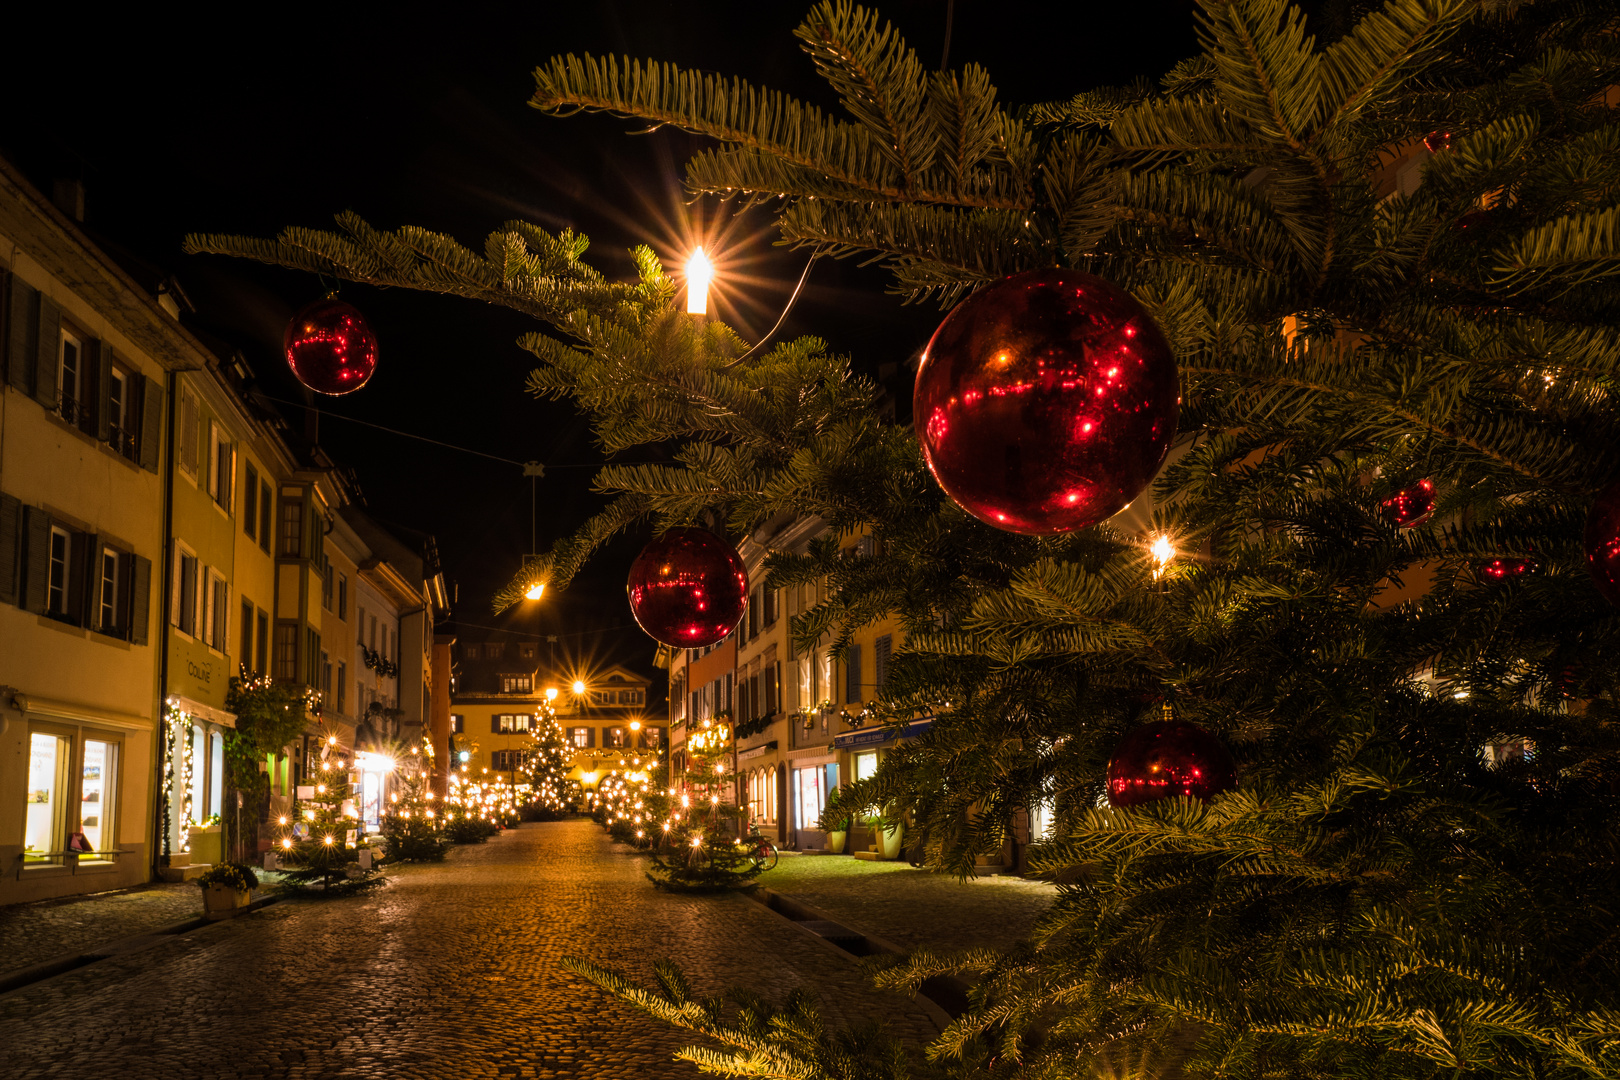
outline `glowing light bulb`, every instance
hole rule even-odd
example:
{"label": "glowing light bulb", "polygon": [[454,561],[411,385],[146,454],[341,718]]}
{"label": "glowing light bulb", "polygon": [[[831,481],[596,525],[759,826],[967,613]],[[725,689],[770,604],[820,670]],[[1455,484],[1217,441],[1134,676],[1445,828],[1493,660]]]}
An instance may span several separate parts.
{"label": "glowing light bulb", "polygon": [[700,246],[692,254],[685,264],[685,273],[687,280],[687,313],[703,315],[707,313],[708,289],[714,275],[713,264]]}
{"label": "glowing light bulb", "polygon": [[575,680],[572,685],[572,690],[574,694],[581,695],[585,693],[587,688],[585,682],[581,680]]}
{"label": "glowing light bulb", "polygon": [[293,845],[293,841],[289,838],[283,838],[282,845],[284,849],[290,849]]}
{"label": "glowing light bulb", "polygon": [[537,600],[541,599],[544,593],[545,587],[544,583],[536,582],[529,587],[525,593],[526,599],[533,600]]}
{"label": "glowing light bulb", "polygon": [[1154,578],[1161,576],[1177,553],[1168,536],[1161,534],[1152,541],[1149,551],[1156,563],[1156,567],[1153,573]]}
{"label": "glowing light bulb", "polygon": [[554,701],[558,694],[558,690],[554,687],[548,687],[545,691],[545,695],[548,701]]}
{"label": "glowing light bulb", "polygon": [[331,845],[334,841],[334,838],[329,835],[323,838],[323,842],[327,845]]}

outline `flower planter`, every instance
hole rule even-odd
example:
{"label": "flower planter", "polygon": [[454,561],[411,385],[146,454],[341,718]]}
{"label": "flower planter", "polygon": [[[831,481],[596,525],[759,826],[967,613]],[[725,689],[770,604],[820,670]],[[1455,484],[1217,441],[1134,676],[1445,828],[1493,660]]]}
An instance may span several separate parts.
{"label": "flower planter", "polygon": [[249,891],[236,889],[224,884],[215,884],[204,887],[205,916],[213,921],[233,917],[248,906],[251,895]]}
{"label": "flower planter", "polygon": [[879,852],[879,857],[883,860],[894,860],[898,858],[901,850],[904,832],[904,825],[898,823],[891,828],[884,830],[874,827],[874,833]]}
{"label": "flower planter", "polygon": [[827,851],[833,854],[840,854],[844,852],[847,839],[847,831],[829,831],[826,836]]}

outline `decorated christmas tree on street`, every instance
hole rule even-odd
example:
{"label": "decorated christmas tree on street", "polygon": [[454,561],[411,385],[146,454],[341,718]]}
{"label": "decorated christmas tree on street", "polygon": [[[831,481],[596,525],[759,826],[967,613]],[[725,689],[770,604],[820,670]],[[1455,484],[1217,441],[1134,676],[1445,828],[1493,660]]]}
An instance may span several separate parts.
{"label": "decorated christmas tree on street", "polygon": [[381,831],[387,842],[387,858],[391,861],[441,861],[450,845],[444,836],[444,819],[442,801],[436,798],[431,786],[434,752],[431,737],[423,737],[419,744],[413,745],[393,774],[393,790],[382,814]]}
{"label": "decorated christmas tree on street", "polygon": [[663,834],[648,876],[659,887],[674,891],[705,892],[735,888],[754,877],[754,867],[737,843],[739,811],[734,799],[735,775],[732,766],[733,743],[730,714],[722,713],[713,718],[692,723],[683,746],[686,764],[684,772],[673,777],[667,815],[657,826]]}
{"label": "decorated christmas tree on street", "polygon": [[532,745],[525,750],[517,781],[518,785],[528,784],[527,807],[543,820],[555,820],[568,814],[579,800],[580,788],[578,781],[571,778],[573,751],[551,705],[542,705],[535,716],[531,731]]}
{"label": "decorated christmas tree on street", "polygon": [[[772,555],[771,587],[825,581],[824,600],[792,623],[796,647],[844,649],[857,629],[892,615],[907,628],[880,705],[887,716],[933,715],[931,731],[892,753],[850,799],[912,815],[938,869],[964,874],[1035,804],[1052,806],[1054,827],[1034,862],[1060,889],[1027,948],[962,956],[916,955],[878,976],[895,989],[953,971],[976,981],[967,1011],[918,1059],[896,1044],[825,1034],[804,1001],[731,1013],[689,1000],[676,972],[654,993],[582,965],[609,990],[717,1044],[682,1055],[725,1075],[861,1076],[1596,1077],[1620,1075],[1620,725],[1620,387],[1620,12],[1611,4],[1393,0],[1380,6],[1333,4],[1319,26],[1280,0],[1201,0],[1201,51],[1151,83],[1008,108],[982,68],[929,71],[879,15],[841,4],[816,6],[797,35],[848,114],[841,117],[737,80],[628,58],[556,58],[538,69],[534,106],[555,114],[596,109],[713,138],[687,168],[692,193],[772,206],[785,242],[825,254],[882,260],[902,296],[951,308],[919,366],[911,425],[884,420],[876,387],[814,337],[757,349],[720,321],[687,316],[654,253],[637,249],[638,281],[611,283],[583,262],[584,239],[515,221],[475,251],[418,228],[384,233],[349,215],[335,234],[293,228],[276,240],[193,237],[192,246],[363,282],[452,293],[528,312],[548,327],[524,340],[540,361],[528,389],[577,404],[609,453],[669,451],[671,465],[608,465],[597,480],[614,501],[539,567],[553,589],[619,531],[707,524],[734,542],[779,514],[820,516],[831,532],[804,556]],[[693,545],[660,596],[724,569]],[[843,559],[838,538],[872,536],[872,554]]]}
{"label": "decorated christmas tree on street", "polygon": [[322,742],[317,770],[306,779],[310,795],[296,800],[291,819],[283,819],[279,844],[279,868],[289,888],[326,895],[344,894],[382,883],[383,876],[377,867],[363,867],[358,832],[358,815],[351,787],[350,763],[335,735],[328,735]]}

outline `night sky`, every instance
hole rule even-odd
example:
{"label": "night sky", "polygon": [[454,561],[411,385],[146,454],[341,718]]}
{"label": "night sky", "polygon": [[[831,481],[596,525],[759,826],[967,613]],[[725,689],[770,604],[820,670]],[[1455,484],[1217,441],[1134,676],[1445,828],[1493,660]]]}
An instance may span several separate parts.
{"label": "night sky", "polygon": [[[623,52],[741,76],[836,110],[838,104],[791,36],[808,3],[589,3],[437,6],[427,15],[289,4],[224,10],[56,5],[18,35],[1,77],[0,149],[47,193],[59,176],[85,181],[88,228],[100,239],[175,274],[200,311],[191,324],[242,349],[271,397],[300,399],[279,352],[289,315],[324,291],[309,275],[179,250],[186,231],[271,235],[288,224],[324,227],[349,208],[383,229],[411,223],[450,234],[474,249],[503,221],[522,217],[554,230],[569,226],[592,237],[590,261],[614,277],[630,274],[625,248],[645,241],[676,266],[693,235],[724,236],[716,259],[732,284],[718,314],[755,336],[775,322],[806,257],[776,248],[766,212],[737,221],[719,204],[688,205],[680,187],[681,165],[701,141],[672,130],[635,136],[636,123],[597,115],[555,120],[527,107],[533,67],[557,52]],[[518,461],[539,459],[553,471],[539,484],[539,550],[573,530],[603,502],[589,488],[590,466],[603,460],[584,423],[566,403],[537,402],[521,389],[532,360],[514,341],[536,325],[520,314],[459,299],[345,284],[340,295],[363,310],[382,342],[379,372],[362,392],[321,403],[328,410]],[[488,597],[514,574],[530,544],[530,489],[519,468],[322,417],[319,438],[338,462],[352,467],[375,518],[436,535],[463,624],[495,624]],[[1058,99],[1090,87],[1155,76],[1195,50],[1190,0],[1155,0],[1115,5],[957,0],[949,63],[986,65],[1008,104]],[[781,336],[817,332],[867,374],[898,363],[895,391],[909,397],[904,364],[923,347],[941,315],[885,295],[882,272],[823,259]],[[646,536],[629,536],[602,552],[564,597],[547,597],[545,620],[572,656],[647,665],[654,647],[631,623],[622,590],[625,570]],[[938,66],[945,30],[945,0],[910,0],[881,5],[928,67]],[[1059,33],[1049,20],[1063,11],[1085,13]],[[299,409],[282,408],[291,424],[303,424]]]}

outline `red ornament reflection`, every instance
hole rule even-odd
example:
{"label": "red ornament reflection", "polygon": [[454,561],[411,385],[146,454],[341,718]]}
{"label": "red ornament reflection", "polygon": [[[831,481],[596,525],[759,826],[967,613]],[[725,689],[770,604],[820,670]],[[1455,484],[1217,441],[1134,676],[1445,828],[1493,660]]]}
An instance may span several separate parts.
{"label": "red ornament reflection", "polygon": [[1424,147],[1432,154],[1436,154],[1451,148],[1453,136],[1449,131],[1440,130],[1433,132],[1423,138]]}
{"label": "red ornament reflection", "polygon": [[314,391],[334,396],[352,392],[363,387],[375,371],[378,355],[377,340],[359,311],[346,303],[329,298],[305,306],[289,323],[284,334],[284,351],[290,368],[302,384]]}
{"label": "red ornament reflection", "polygon": [[1053,534],[1083,528],[1114,515],[1134,500],[1152,479],[1168,452],[1179,414],[1178,375],[1169,345],[1144,308],[1130,294],[1099,278],[1072,270],[1048,269],[1019,274],[986,287],[955,308],[937,329],[924,355],[914,389],[914,411],[925,461],[942,489],[969,513],[996,528],[1024,534]]}
{"label": "red ornament reflection", "polygon": [[1610,603],[1620,607],[1620,482],[1616,482],[1600,494],[1589,512],[1583,536],[1583,547],[1589,571],[1598,590]]}
{"label": "red ornament reflection", "polygon": [[1380,504],[1387,520],[1397,528],[1411,528],[1422,524],[1432,516],[1434,509],[1434,486],[1430,480],[1424,479],[1412,487],[1398,492]]}
{"label": "red ornament reflection", "polygon": [[686,648],[702,647],[721,641],[740,622],[745,610],[749,587],[746,569],[734,549],[717,535],[698,528],[676,528],[648,544],[633,563],[627,581],[627,592],[633,616],[646,633],[665,645]]}
{"label": "red ornament reflection", "polygon": [[1476,575],[1481,581],[1493,583],[1521,577],[1534,572],[1538,565],[1535,560],[1527,558],[1499,558],[1480,561],[1476,566]]}
{"label": "red ornament reflection", "polygon": [[1206,800],[1235,786],[1235,766],[1229,753],[1220,741],[1193,723],[1173,720],[1148,723],[1129,732],[1118,746],[1108,768],[1108,800],[1114,807],[1128,807],[1169,797],[1182,796]]}

